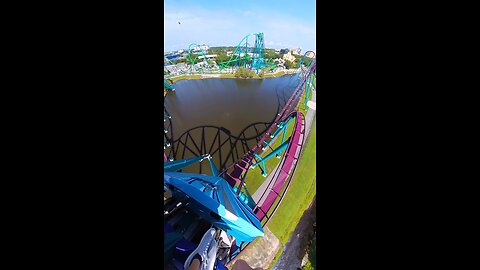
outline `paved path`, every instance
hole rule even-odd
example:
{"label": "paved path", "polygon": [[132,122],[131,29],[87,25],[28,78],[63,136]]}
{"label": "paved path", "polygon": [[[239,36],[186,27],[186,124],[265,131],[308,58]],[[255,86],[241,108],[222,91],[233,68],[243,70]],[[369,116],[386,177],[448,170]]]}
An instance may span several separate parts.
{"label": "paved path", "polygon": [[[252,196],[252,198],[255,202],[256,204],[261,205],[266,198],[268,196],[264,196],[262,200],[260,200],[261,197],[264,192],[267,188],[269,189],[273,187],[275,181],[271,181],[274,176],[278,175],[279,172],[280,174],[280,170],[277,170],[278,166],[283,162],[279,162],[273,171],[273,172],[277,172],[276,174],[272,173],[268,174],[266,179],[261,185],[255,192]],[[308,135],[310,131],[316,111],[310,108],[309,108],[306,115],[305,120],[305,138],[308,138]],[[311,101],[316,102],[316,91],[312,91]]]}
{"label": "paved path", "polygon": [[[313,123],[313,119],[317,111],[310,108],[309,108],[306,115],[305,119],[306,131],[307,137],[309,133],[312,125]],[[316,102],[316,91],[312,91],[312,96],[310,100],[314,102]]]}
{"label": "paved path", "polygon": [[279,249],[283,247],[277,237],[266,227],[264,229],[264,236],[259,238],[255,239],[253,243],[239,255],[232,261],[230,265],[234,265],[236,260],[242,260],[246,261],[251,268],[257,268],[268,269],[272,262],[275,256]]}

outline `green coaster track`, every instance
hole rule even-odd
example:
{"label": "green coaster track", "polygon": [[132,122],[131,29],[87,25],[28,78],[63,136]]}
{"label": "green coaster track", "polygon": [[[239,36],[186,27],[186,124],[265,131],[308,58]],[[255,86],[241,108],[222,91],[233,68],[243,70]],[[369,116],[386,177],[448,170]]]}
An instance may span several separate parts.
{"label": "green coaster track", "polygon": [[[274,70],[277,66],[273,59],[266,59],[265,57],[264,34],[260,32],[246,35],[238,44],[229,59],[225,61],[217,63],[207,57],[208,53],[199,45],[195,43],[190,44],[188,48],[187,63],[188,69],[179,72],[175,67],[174,70],[176,75],[169,74],[168,72],[164,72],[165,79],[174,76],[186,74],[224,73],[233,73],[236,68],[243,67],[254,71],[258,74],[261,69],[270,70],[268,71]],[[165,57],[164,63],[175,65],[171,61]]]}

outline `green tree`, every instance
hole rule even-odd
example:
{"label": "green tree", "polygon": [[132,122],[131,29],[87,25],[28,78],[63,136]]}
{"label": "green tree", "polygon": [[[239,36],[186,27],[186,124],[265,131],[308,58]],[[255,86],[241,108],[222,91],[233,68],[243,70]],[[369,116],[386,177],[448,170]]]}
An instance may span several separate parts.
{"label": "green tree", "polygon": [[264,72],[265,74],[264,69],[263,69],[259,72],[258,76],[261,78],[264,78]]}
{"label": "green tree", "polygon": [[216,58],[217,63],[224,62],[228,60],[229,60],[229,58],[225,52],[222,51],[217,54],[217,58]]}
{"label": "green tree", "polygon": [[278,53],[274,51],[276,50],[270,50],[265,52],[265,58],[268,59],[272,59],[281,58],[281,55]]}
{"label": "green tree", "polygon": [[234,73],[234,77],[239,78],[240,76],[240,69],[236,69]]}
{"label": "green tree", "polygon": [[240,77],[245,78],[247,77],[247,72],[246,68],[242,67],[240,69]]}
{"label": "green tree", "polygon": [[171,62],[175,63],[174,64],[182,63],[186,63],[187,62],[187,58],[183,57],[181,57]]}
{"label": "green tree", "polygon": [[294,63],[288,60],[286,60],[284,64],[284,66],[288,69],[290,69],[294,67]]}
{"label": "green tree", "polygon": [[265,74],[265,72],[269,70],[269,67],[262,67],[258,75],[260,78],[264,78]]}
{"label": "green tree", "polygon": [[255,76],[255,72],[252,70],[248,70],[247,73],[248,78],[253,78]]}
{"label": "green tree", "polygon": [[189,53],[187,57],[187,60],[189,64],[190,64],[192,60],[194,64],[198,63],[199,61],[199,59],[198,59],[196,54],[190,53]]}

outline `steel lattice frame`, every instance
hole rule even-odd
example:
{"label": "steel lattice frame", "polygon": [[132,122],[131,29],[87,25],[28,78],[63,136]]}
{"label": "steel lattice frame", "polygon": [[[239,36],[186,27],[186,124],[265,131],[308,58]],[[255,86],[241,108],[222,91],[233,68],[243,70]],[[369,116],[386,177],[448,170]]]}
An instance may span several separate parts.
{"label": "steel lattice frame", "polygon": [[[188,56],[187,56],[191,66],[189,70],[191,74],[196,73],[205,73],[206,70],[210,74],[214,69],[218,69],[216,65],[211,66],[211,64],[206,56],[207,52],[200,47],[202,46],[197,44],[193,43],[189,45],[188,52]],[[199,67],[197,66],[199,62],[195,63],[198,58],[199,60],[199,54],[193,53],[192,48],[196,48],[194,47],[200,48],[200,53],[202,57],[203,55],[203,60],[202,62],[204,67]],[[194,58],[190,57],[194,54]]]}
{"label": "steel lattice frame", "polygon": [[[229,60],[223,62],[217,63],[217,64],[221,71],[230,68],[235,68],[242,67],[251,69],[255,69],[257,72],[263,67],[267,66],[266,61],[264,58],[264,38],[263,33],[254,33],[245,36],[238,44],[235,50]],[[248,40],[250,36],[254,36],[255,39],[253,48],[249,46]],[[252,55],[248,54],[251,53]]]}

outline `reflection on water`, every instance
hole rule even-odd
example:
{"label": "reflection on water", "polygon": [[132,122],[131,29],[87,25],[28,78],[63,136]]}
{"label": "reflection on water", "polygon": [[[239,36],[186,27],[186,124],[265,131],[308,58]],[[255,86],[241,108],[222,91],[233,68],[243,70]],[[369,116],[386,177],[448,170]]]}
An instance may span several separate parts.
{"label": "reflection on water", "polygon": [[[168,134],[173,137],[173,146],[170,150],[170,155],[174,155],[176,159],[192,157],[202,153],[210,153],[214,157],[215,163],[220,168],[230,164],[254,145],[275,117],[278,112],[292,93],[297,83],[298,75],[288,75],[275,78],[267,78],[262,80],[254,79],[249,80],[241,79],[217,79],[185,80],[175,83],[175,92],[169,92],[165,99],[165,108],[172,117],[171,127]],[[193,167],[183,171],[208,173],[208,162],[202,162],[205,166]]]}

